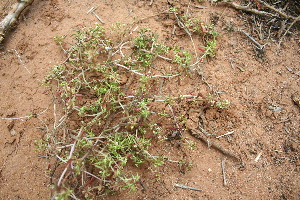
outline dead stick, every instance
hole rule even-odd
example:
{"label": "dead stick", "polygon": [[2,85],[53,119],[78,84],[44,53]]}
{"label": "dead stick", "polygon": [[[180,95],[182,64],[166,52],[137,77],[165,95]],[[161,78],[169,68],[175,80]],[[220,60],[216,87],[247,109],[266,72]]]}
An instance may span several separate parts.
{"label": "dead stick", "polygon": [[232,131],[227,133],[226,133],[222,135],[215,137],[218,138],[223,137],[231,134],[235,132],[236,131]]}
{"label": "dead stick", "polygon": [[252,9],[247,6],[242,6],[232,2],[227,2],[229,1],[225,0],[223,2],[228,5],[236,9],[245,11],[253,13],[259,15],[264,16],[268,16],[275,17],[277,16],[270,13],[263,11],[259,11],[255,9]]}
{"label": "dead stick", "polygon": [[186,189],[188,189],[198,191],[203,191],[201,189],[195,188],[188,186],[180,184],[175,184],[175,187]]}
{"label": "dead stick", "polygon": [[3,41],[9,29],[17,20],[22,11],[34,1],[32,0],[18,0],[18,3],[14,4],[12,9],[8,14],[0,23],[0,43]]}
{"label": "dead stick", "polygon": [[210,140],[206,137],[205,137],[203,133],[199,132],[198,131],[194,129],[190,129],[192,133],[192,137],[193,136],[199,139],[208,145],[218,150],[225,155],[226,155],[235,159],[239,161],[240,161],[240,158],[239,158],[231,152],[224,149],[223,147],[216,143]]}
{"label": "dead stick", "polygon": [[105,23],[95,12],[95,10],[98,8],[92,7],[88,12],[87,10],[87,14],[91,13],[92,14],[102,23],[104,24]]}
{"label": "dead stick", "polygon": [[298,21],[300,21],[300,15],[295,19],[294,20],[286,30],[284,34],[282,35],[281,39],[284,37],[294,24]]}
{"label": "dead stick", "polygon": [[[242,6],[232,2],[230,2],[227,0],[223,0],[223,4],[224,3],[238,10],[242,10],[248,12],[249,12],[262,16],[266,16],[279,18],[279,16],[274,14],[263,11],[255,10],[257,9],[252,9],[247,6]],[[276,12],[282,17],[288,19],[293,19],[297,21],[300,21],[300,19],[297,17],[291,16],[286,14],[267,4],[265,6],[272,10]],[[262,2],[261,0],[260,2]],[[269,6],[266,6],[267,5]]]}
{"label": "dead stick", "polygon": [[247,36],[260,50],[263,50],[264,46],[259,43],[252,37],[248,34],[242,30],[239,31],[241,32]]}
{"label": "dead stick", "polygon": [[274,11],[283,17],[287,19],[292,18],[290,19],[295,19],[295,20],[298,18],[291,16],[287,15],[286,13],[282,12],[274,7],[270,5],[265,2],[260,0],[255,0],[258,2],[262,4],[266,7],[269,8],[269,9]]}
{"label": "dead stick", "polygon": [[227,184],[226,174],[225,169],[225,160],[222,160],[221,163],[222,168],[223,182],[224,186],[228,185]]}

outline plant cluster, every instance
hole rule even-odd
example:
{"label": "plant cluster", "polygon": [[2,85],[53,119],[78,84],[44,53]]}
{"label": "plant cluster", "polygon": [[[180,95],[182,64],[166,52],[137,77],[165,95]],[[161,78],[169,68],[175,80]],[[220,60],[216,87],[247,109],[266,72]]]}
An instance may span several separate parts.
{"label": "plant cluster", "polygon": [[184,14],[179,14],[179,8],[177,7],[170,7],[170,12],[174,14],[177,20],[177,22],[180,28],[184,29],[191,38],[192,33],[201,36],[205,41],[206,45],[202,47],[198,48],[202,53],[201,59],[198,60],[204,60],[208,57],[214,57],[215,55],[217,45],[217,41],[216,39],[218,35],[218,33],[214,28],[214,24],[208,25],[202,22],[199,18],[193,17],[188,13]]}
{"label": "plant cluster", "polygon": [[[157,79],[162,78],[169,79],[185,72],[181,69],[190,65],[192,57],[190,52],[168,47],[162,43],[158,42],[158,36],[146,28],[137,30],[136,36],[128,37],[122,31],[121,43],[113,41],[106,33],[103,27],[97,25],[93,28],[85,27],[73,35],[73,42],[68,43],[65,37],[55,37],[56,41],[67,56],[66,60],[52,69],[50,74],[45,77],[44,84],[50,86],[57,82],[56,93],[65,103],[65,116],[54,126],[54,130],[46,135],[44,140],[38,141],[39,149],[47,148],[49,154],[56,156],[65,167],[60,176],[57,183],[53,185],[56,199],[65,199],[69,197],[91,198],[96,194],[125,190],[131,191],[136,189],[136,185],[139,180],[139,175],[126,169],[128,165],[135,166],[143,165],[156,166],[163,165],[167,158],[163,155],[153,155],[149,150],[154,140],[163,138],[163,127],[159,122],[166,118],[170,118],[170,114],[157,112],[152,106],[153,102],[168,103],[187,98],[194,102],[202,102],[208,100],[201,97],[191,95],[158,99],[151,92],[152,83]],[[151,70],[151,65],[157,58],[166,60],[178,68],[173,73],[166,71],[156,76]],[[130,93],[126,88],[123,79],[130,75],[137,77],[135,85],[130,86]],[[211,105],[222,108],[223,104],[210,98]],[[174,58],[170,59],[165,57],[169,50],[173,52]],[[67,120],[76,120],[76,125],[68,125]],[[117,25],[119,31],[123,26]],[[62,131],[62,124],[66,126]]]}

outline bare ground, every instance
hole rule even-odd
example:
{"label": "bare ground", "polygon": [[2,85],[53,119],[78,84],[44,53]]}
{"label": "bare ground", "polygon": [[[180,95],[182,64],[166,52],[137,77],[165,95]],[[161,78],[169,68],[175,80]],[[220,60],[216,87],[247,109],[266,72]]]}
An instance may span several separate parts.
{"label": "bare ground", "polygon": [[[227,7],[212,5],[205,1],[206,9],[199,9],[194,7],[196,0],[189,8],[193,15],[208,23],[214,16],[219,17],[215,27],[219,33],[217,56],[201,66],[201,71],[210,88],[205,84],[197,73],[191,76],[183,77],[181,81],[171,80],[162,91],[174,95],[192,93],[199,93],[207,94],[212,91],[219,94],[222,99],[228,99],[232,105],[226,110],[208,109],[203,116],[196,112],[192,112],[188,104],[180,106],[175,110],[187,116],[189,127],[196,128],[201,121],[207,133],[213,133],[217,136],[233,131],[230,135],[213,140],[242,159],[243,165],[211,148],[199,140],[190,136],[197,144],[196,150],[182,150],[180,142],[173,141],[155,146],[153,151],[164,152],[172,160],[183,159],[194,162],[190,170],[183,169],[175,162],[169,162],[158,169],[159,178],[144,167],[135,170],[142,172],[141,180],[145,188],[140,185],[138,191],[131,193],[123,193],[116,196],[95,197],[95,199],[300,199],[300,146],[299,142],[300,124],[299,107],[291,99],[292,94],[299,102],[300,88],[300,75],[299,38],[293,35],[283,41],[279,48],[278,41],[270,39],[260,40],[255,28],[248,21],[249,16]],[[44,172],[49,169],[49,160],[43,156],[43,152],[37,152],[34,141],[43,137],[45,132],[44,128],[52,125],[54,116],[53,95],[41,85],[41,81],[51,68],[66,59],[53,40],[53,36],[69,35],[83,25],[92,26],[98,21],[95,16],[85,14],[92,6],[98,7],[97,12],[105,22],[104,26],[108,27],[116,22],[131,23],[136,19],[141,19],[167,10],[172,6],[178,6],[186,11],[189,1],[174,1],[154,0],[152,6],[149,5],[150,1],[71,0],[70,2],[61,0],[34,1],[21,17],[16,29],[12,31],[6,40],[1,54],[0,67],[1,74],[0,87],[1,116],[0,159],[0,199],[50,199],[49,179]],[[159,15],[141,21],[137,26],[150,28],[158,33],[161,39],[171,45],[181,45],[193,49],[188,36],[178,33],[172,36],[173,24]],[[254,36],[257,40],[266,45],[266,55],[259,59],[250,40],[240,32],[226,30],[231,22],[234,30],[241,28]],[[202,189],[202,191],[195,191],[173,187],[176,183]],[[2,17],[7,12],[10,1],[0,2]],[[224,159],[227,183],[224,187],[221,163]],[[201,38],[194,38],[196,46],[201,44]],[[4,118],[19,118],[13,120]]]}

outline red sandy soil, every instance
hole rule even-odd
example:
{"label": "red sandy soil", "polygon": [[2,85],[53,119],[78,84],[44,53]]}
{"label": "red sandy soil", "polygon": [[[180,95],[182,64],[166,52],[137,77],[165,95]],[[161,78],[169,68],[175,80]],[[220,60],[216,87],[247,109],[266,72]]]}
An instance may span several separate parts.
{"label": "red sandy soil", "polygon": [[[243,166],[212,148],[208,148],[206,144],[196,138],[190,137],[197,145],[196,149],[182,151],[179,143],[171,142],[156,147],[172,160],[180,159],[184,154],[184,159],[194,162],[190,170],[181,170],[177,163],[170,162],[158,168],[159,180],[148,169],[141,167],[138,171],[142,172],[141,179],[145,188],[139,187],[138,191],[130,193],[125,192],[114,196],[95,197],[95,199],[245,199],[300,199],[300,122],[299,107],[292,101],[291,96],[300,97],[300,62],[299,39],[292,35],[284,39],[281,44],[263,35],[264,40],[260,39],[257,30],[247,19],[251,16],[220,5],[212,5],[206,1],[200,5],[207,5],[206,9],[194,8],[198,1],[191,1],[189,11],[203,22],[210,23],[212,18],[217,16],[218,46],[216,56],[201,66],[201,71],[211,89],[205,84],[197,73],[191,76],[182,77],[182,81],[170,81],[167,88],[163,88],[164,93],[171,91],[172,95],[195,93],[207,94],[213,90],[223,99],[227,99],[232,103],[229,108],[222,110],[208,109],[203,116],[190,110],[189,104],[178,107],[176,112],[180,112],[188,118],[188,125],[195,128],[201,120],[207,133],[213,133],[217,136],[233,131],[231,135],[212,139],[243,159]],[[34,141],[42,138],[45,133],[42,129],[53,124],[54,119],[53,96],[40,84],[44,77],[54,65],[64,61],[65,57],[53,40],[54,36],[70,35],[81,26],[92,26],[96,23],[100,23],[93,15],[85,13],[92,7],[98,7],[96,13],[106,22],[103,26],[107,28],[116,22],[131,23],[136,19],[148,18],[139,22],[138,27],[148,27],[159,34],[160,40],[165,41],[170,45],[179,45],[193,49],[190,39],[184,32],[172,34],[174,22],[163,18],[159,14],[173,6],[177,6],[183,10],[187,10],[188,0],[179,1],[171,0],[154,0],[150,7],[150,1],[116,0],[36,0],[20,17],[19,22],[6,39],[0,54],[0,123],[1,127],[0,138],[0,199],[50,199],[49,178],[44,172],[49,168],[49,160],[43,156],[43,152],[38,152]],[[228,32],[227,27],[231,22],[234,30],[242,29],[252,35],[258,41],[265,45],[265,57],[258,58],[251,42],[246,36],[237,31]],[[12,1],[5,0],[0,3],[0,16],[5,16]],[[202,191],[196,191],[174,187],[175,183],[202,189]],[[225,160],[225,168],[227,183],[224,186],[221,164],[221,160]],[[194,38],[196,45],[202,44],[200,38]],[[25,117],[34,114],[35,117]],[[13,120],[4,118],[19,118]]]}

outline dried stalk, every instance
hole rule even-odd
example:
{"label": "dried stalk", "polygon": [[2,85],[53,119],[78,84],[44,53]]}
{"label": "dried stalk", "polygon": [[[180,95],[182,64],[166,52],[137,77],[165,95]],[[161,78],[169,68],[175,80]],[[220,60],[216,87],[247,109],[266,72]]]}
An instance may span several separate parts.
{"label": "dried stalk", "polygon": [[34,1],[32,0],[18,0],[18,3],[14,4],[12,9],[8,14],[0,23],[0,43],[3,41],[7,33],[7,32],[10,28],[17,20],[22,11]]}

